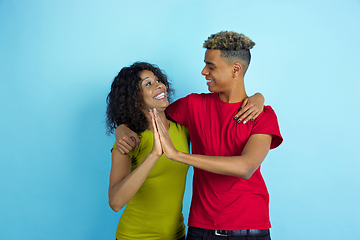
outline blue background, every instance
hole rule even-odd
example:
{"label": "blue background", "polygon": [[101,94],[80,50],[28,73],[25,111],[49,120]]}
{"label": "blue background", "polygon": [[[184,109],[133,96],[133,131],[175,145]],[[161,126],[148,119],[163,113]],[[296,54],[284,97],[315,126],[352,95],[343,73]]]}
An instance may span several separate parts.
{"label": "blue background", "polygon": [[[360,239],[360,198],[359,129],[360,0],[334,1],[246,1],[222,0],[195,1],[185,0],[153,1],[35,0],[0,0],[0,239],[8,240],[27,239],[113,239],[121,213],[114,213],[108,206],[107,193],[110,164],[110,148],[115,138],[105,135],[105,100],[113,79],[121,68],[139,60],[156,63],[167,73],[176,92],[175,99],[193,92],[208,92],[202,72],[204,55],[203,42],[210,34],[225,30],[233,30],[249,36],[256,44],[252,51],[252,62],[245,78],[248,95],[261,91],[267,101],[276,111],[284,141],[280,147],[270,152],[263,165],[262,171],[270,193],[270,210],[272,225],[272,238],[277,240],[328,239]],[[191,171],[184,200],[184,214],[187,219],[191,193]]]}

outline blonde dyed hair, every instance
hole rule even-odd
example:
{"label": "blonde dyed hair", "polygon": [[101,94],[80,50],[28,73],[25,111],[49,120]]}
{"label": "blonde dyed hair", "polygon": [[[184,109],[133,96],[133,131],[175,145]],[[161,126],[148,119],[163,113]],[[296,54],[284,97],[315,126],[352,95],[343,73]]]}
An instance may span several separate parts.
{"label": "blonde dyed hair", "polygon": [[243,34],[240,34],[236,32],[230,31],[222,31],[215,34],[210,35],[206,41],[204,42],[203,47],[207,49],[217,49],[221,51],[221,57],[229,63],[241,60],[242,64],[245,69],[244,73],[245,73],[250,63],[251,58],[250,49],[252,49],[255,44],[251,39]]}
{"label": "blonde dyed hair", "polygon": [[232,51],[241,49],[248,50],[252,48],[255,44],[250,38],[242,34],[237,33],[232,31],[221,31],[221,32],[214,34],[213,34],[204,42],[203,47],[209,49],[229,50]]}

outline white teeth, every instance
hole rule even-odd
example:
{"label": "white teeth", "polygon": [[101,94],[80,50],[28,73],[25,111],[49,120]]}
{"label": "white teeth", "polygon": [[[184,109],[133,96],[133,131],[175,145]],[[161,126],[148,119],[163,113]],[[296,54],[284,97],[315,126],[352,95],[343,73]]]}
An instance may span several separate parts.
{"label": "white teeth", "polygon": [[165,97],[165,93],[162,93],[158,94],[158,95],[153,98],[155,99],[160,99]]}
{"label": "white teeth", "polygon": [[208,83],[213,81],[211,80],[207,80]]}

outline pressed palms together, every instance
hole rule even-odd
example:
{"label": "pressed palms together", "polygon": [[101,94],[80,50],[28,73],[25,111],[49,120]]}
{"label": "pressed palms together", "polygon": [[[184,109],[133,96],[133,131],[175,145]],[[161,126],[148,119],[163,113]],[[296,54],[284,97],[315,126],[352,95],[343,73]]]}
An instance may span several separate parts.
{"label": "pressed palms together", "polygon": [[150,109],[149,112],[152,118],[152,122],[154,135],[154,145],[153,150],[154,154],[160,154],[160,156],[163,152],[167,158],[174,160],[175,156],[178,152],[173,143],[168,132],[165,127],[156,108],[152,109]]}

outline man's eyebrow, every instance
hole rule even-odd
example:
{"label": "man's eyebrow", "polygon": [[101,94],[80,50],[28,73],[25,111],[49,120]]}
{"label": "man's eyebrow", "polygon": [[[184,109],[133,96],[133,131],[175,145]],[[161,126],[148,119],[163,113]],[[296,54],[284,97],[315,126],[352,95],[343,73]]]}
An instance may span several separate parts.
{"label": "man's eyebrow", "polygon": [[216,65],[212,62],[208,62],[204,61],[205,63],[211,65],[215,66]]}

